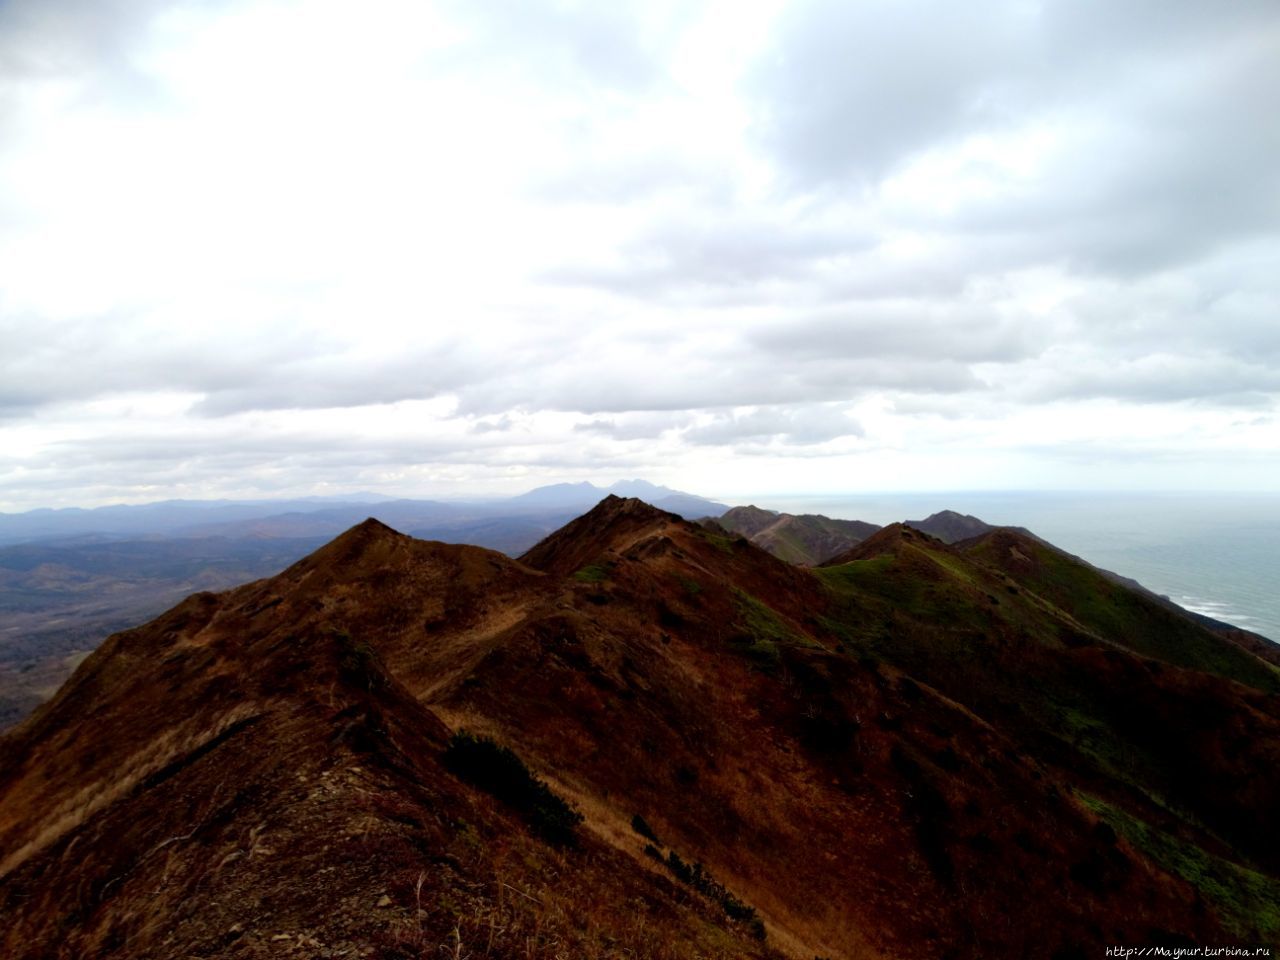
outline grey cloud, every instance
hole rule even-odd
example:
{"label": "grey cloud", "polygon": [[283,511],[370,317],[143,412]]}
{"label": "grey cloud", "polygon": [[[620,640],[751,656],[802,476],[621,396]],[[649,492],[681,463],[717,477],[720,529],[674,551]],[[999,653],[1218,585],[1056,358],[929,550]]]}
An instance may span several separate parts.
{"label": "grey cloud", "polygon": [[44,76],[81,71],[88,64],[98,63],[117,69],[127,64],[129,51],[139,31],[152,16],[166,5],[162,0],[63,0],[55,4],[44,0],[9,0],[0,9],[0,71],[8,75]]}
{"label": "grey cloud", "polygon": [[1104,0],[1058,0],[1041,6],[1041,46],[1052,55],[1055,68],[1081,62],[1088,70],[1099,64],[1113,64],[1117,54],[1149,59],[1203,50],[1207,42],[1216,42],[1234,35],[1264,31],[1275,26],[1275,6],[1268,0],[1243,0],[1225,5],[1206,4],[1196,0],[1132,0],[1121,5]]}
{"label": "grey cloud", "polygon": [[48,404],[90,399],[122,393],[170,390],[205,395],[191,408],[195,415],[215,417],[251,411],[361,406],[435,397],[486,376],[497,361],[479,356],[471,346],[458,341],[432,346],[408,345],[398,357],[378,360],[352,355],[345,346],[310,336],[305,330],[274,327],[267,336],[232,343],[156,341],[135,319],[123,314],[68,324],[41,324],[29,318],[0,318],[0,414],[21,415]]}
{"label": "grey cloud", "polygon": [[457,64],[471,70],[479,63],[511,80],[570,87],[596,94],[600,90],[642,91],[658,83],[664,72],[661,46],[654,50],[648,43],[658,44],[661,39],[647,36],[637,9],[620,3],[607,5],[549,0],[502,0],[481,4],[457,0],[446,5],[457,21],[471,28],[471,33],[455,53]]}
{"label": "grey cloud", "polygon": [[478,420],[471,426],[471,433],[476,434],[480,434],[509,431],[514,426],[514,422],[509,416],[501,416],[491,420]]}
{"label": "grey cloud", "polygon": [[776,45],[752,79],[760,110],[760,134],[781,156],[787,169],[805,180],[827,183],[851,178],[854,191],[885,173],[910,153],[971,126],[977,118],[999,113],[998,103],[991,103],[1011,62],[1030,60],[1030,52],[1019,44],[1018,14],[996,3],[898,2],[883,0],[854,4],[814,0],[788,6],[777,31]]}
{"label": "grey cloud", "polygon": [[576,265],[549,272],[544,278],[555,283],[595,286],[646,299],[667,294],[683,294],[692,289],[748,288],[748,296],[758,296],[758,287],[775,279],[792,280],[811,274],[816,263],[829,258],[865,252],[873,248],[877,240],[867,231],[845,225],[838,228],[815,221],[793,221],[785,211],[778,211],[776,219],[746,215],[713,204],[679,220],[669,220],[647,230],[619,250],[619,262],[608,265]]}
{"label": "grey cloud", "polygon": [[[988,265],[1065,260],[1083,270],[1137,274],[1192,260],[1229,243],[1270,230],[1280,212],[1280,128],[1271,120],[1280,72],[1280,18],[1273,3],[1256,0],[1222,7],[1194,2],[1119,4],[1054,0],[1039,6],[987,1],[958,5],[935,0],[849,4],[816,0],[787,8],[772,56],[755,77],[762,136],[799,188],[856,195],[915,155],[975,133],[1004,133],[1044,120],[1078,139],[1020,195],[996,199],[964,198],[955,217],[939,212],[932,222],[958,240],[975,231],[989,248]],[[1088,133],[1072,128],[1083,117]]]}
{"label": "grey cloud", "polygon": [[493,414],[514,408],[574,412],[590,415],[711,410],[733,407],[851,400],[879,389],[933,393],[975,390],[985,386],[967,365],[952,360],[829,356],[779,357],[760,347],[749,348],[740,344],[675,362],[660,349],[644,352],[638,345],[629,355],[605,358],[571,357],[524,379],[505,378],[460,389],[458,412],[465,415]]}
{"label": "grey cloud", "polygon": [[1197,356],[1154,354],[1126,360],[1103,356],[1081,358],[1066,352],[1054,367],[1043,372],[1029,392],[1033,400],[1091,399],[1101,397],[1147,403],[1161,403],[1191,401],[1212,403],[1219,406],[1269,407],[1274,395],[1280,392],[1280,370],[1272,366],[1245,362],[1221,355]]}
{"label": "grey cloud", "polygon": [[574,432],[595,434],[619,441],[649,440],[656,439],[669,431],[687,425],[690,420],[689,416],[675,416],[663,414],[629,414],[610,419],[596,419],[575,425]]}
{"label": "grey cloud", "polygon": [[862,436],[864,431],[859,423],[839,409],[823,406],[792,408],[760,408],[744,413],[719,414],[708,424],[685,430],[682,435],[686,441],[699,445],[731,445],[746,442],[762,443],[776,440],[786,445],[813,445],[848,436]]}
{"label": "grey cloud", "polygon": [[233,430],[220,429],[204,431],[164,432],[154,434],[119,433],[108,437],[84,436],[50,445],[62,467],[92,467],[94,463],[191,462],[244,465],[260,462],[266,457],[330,465],[412,462],[416,459],[440,459],[465,451],[484,450],[501,444],[435,437],[372,438],[353,435],[326,437],[322,435],[283,431],[266,434],[246,434]]}
{"label": "grey cloud", "polygon": [[352,361],[340,355],[284,364],[275,369],[261,371],[253,382],[240,387],[213,392],[193,407],[194,415],[221,416],[250,411],[333,408],[388,404],[406,400],[435,398],[476,380],[479,362],[462,356],[455,349],[413,353],[391,361]]}
{"label": "grey cloud", "polygon": [[186,344],[158,342],[139,319],[124,312],[69,322],[44,322],[34,316],[0,316],[0,380],[5,384],[3,392],[14,412],[22,412],[49,404],[87,400],[113,393],[154,390],[181,390],[208,391],[242,388],[266,371],[310,352],[306,344],[280,330],[270,341],[239,344],[236,353],[213,349],[190,349]]}
{"label": "grey cloud", "polygon": [[[1260,263],[1280,254],[1273,244],[1246,256],[1235,257],[1228,270],[1216,267],[1191,269],[1144,284],[1101,284],[1084,286],[1063,305],[1073,323],[1059,334],[1057,341],[1065,347],[1074,343],[1117,362],[1130,362],[1160,354],[1180,357],[1190,363],[1214,365],[1226,361],[1277,368],[1280,363],[1280,326],[1274,319],[1280,312],[1280,277],[1260,276],[1249,269],[1250,260]],[[1189,376],[1188,387],[1193,389],[1202,378]]]}
{"label": "grey cloud", "polygon": [[[557,263],[528,286],[518,279],[548,260],[494,262],[494,282],[446,344],[322,342],[281,318],[304,316],[330,289],[324,276],[268,277],[260,329],[201,337],[144,323],[142,312],[122,309],[69,324],[0,307],[0,415],[46,446],[24,459],[0,451],[0,488],[224,482],[231,475],[264,485],[283,477],[331,480],[429,462],[494,471],[522,465],[573,472],[589,463],[637,473],[653,468],[654,451],[718,445],[748,455],[818,456],[861,431],[842,406],[872,395],[900,425],[919,413],[978,423],[1041,406],[1109,397],[1128,409],[1165,404],[1274,411],[1280,392],[1280,282],[1275,276],[1280,199],[1280,127],[1272,118],[1280,76],[1280,18],[1273,0],[1207,4],[1193,0],[1048,0],[1044,3],[801,0],[785,7],[766,54],[744,83],[751,129],[743,158],[736,144],[690,142],[687,151],[644,136],[663,105],[685,95],[669,73],[678,32],[697,7],[452,1],[444,9],[465,28],[460,43],[420,63],[424,95],[475,94],[477,125],[515,100],[552,126],[526,157],[511,143],[513,208],[499,183],[480,229],[545,229],[551,258],[560,205],[606,225],[597,255]],[[127,116],[150,92],[133,61],[163,0],[0,0],[0,114],[20,101],[25,78],[66,78]],[[1042,128],[1058,139],[1034,174],[966,193],[944,175],[939,203],[896,194],[884,180],[924,153],[984,133],[998,137]],[[440,396],[456,398],[459,418],[442,437],[311,436],[287,431],[294,410],[361,407]],[[81,441],[54,442],[91,418],[85,403],[131,393],[178,392],[202,398],[186,416],[150,411],[173,432],[137,436],[128,423],[95,421]],[[590,419],[572,428],[565,417],[525,417],[546,410]],[[396,238],[368,236],[371,260]],[[15,244],[29,226],[2,217]],[[350,338],[370,337],[353,317]],[[16,140],[0,159],[23,156]]]}
{"label": "grey cloud", "polygon": [[847,358],[894,360],[943,360],[958,363],[995,362],[1009,363],[1033,356],[1046,345],[1046,336],[1023,318],[1003,318],[994,307],[957,305],[926,301],[882,300],[855,303],[819,316],[781,322],[753,331],[751,342],[777,356],[795,358]]}
{"label": "grey cloud", "polygon": [[1053,0],[1037,5],[985,0],[959,5],[939,0],[878,1],[849,4],[831,0],[806,0],[786,8],[771,53],[760,65],[752,85],[765,119],[762,130],[792,170],[822,180],[881,175],[915,151],[976,130],[1002,128],[1038,111],[1049,111],[1081,101],[1110,102],[1166,79],[1161,69],[1174,58],[1214,53],[1216,66],[1230,67],[1237,38],[1275,33],[1275,6],[1266,0],[1248,0],[1225,9],[1189,0],[1168,3],[1146,0],[1123,4]]}
{"label": "grey cloud", "polygon": [[137,49],[146,39],[150,24],[157,15],[177,7],[213,9],[230,5],[231,0],[105,0],[8,0],[0,6],[0,110],[4,110],[8,84],[31,79],[74,79],[80,82],[77,95],[83,103],[122,101],[154,106],[163,100],[163,94],[136,62]]}
{"label": "grey cloud", "polygon": [[576,458],[543,439],[531,437],[518,445],[499,435],[483,437],[406,436],[377,438],[336,429],[326,434],[285,431],[250,433],[221,426],[218,421],[201,421],[194,428],[143,434],[121,431],[105,436],[88,435],[53,443],[35,455],[17,456],[0,452],[0,501],[11,491],[17,501],[29,490],[40,489],[47,500],[60,491],[97,492],[105,500],[145,484],[169,488],[222,489],[230,483],[241,491],[326,483],[342,487],[364,472],[399,471],[415,465],[491,468],[556,460],[565,466]]}
{"label": "grey cloud", "polygon": [[1021,247],[1024,255],[1042,259],[1063,258],[1083,270],[1134,276],[1201,259],[1221,247],[1272,232],[1280,211],[1280,131],[1269,119],[1274,105],[1268,92],[1280,86],[1280,40],[1265,48],[1237,52],[1201,69],[1206,75],[1110,97],[1110,126],[1091,142],[1080,144],[1080,154],[1062,154],[1028,196],[970,204],[953,227],[995,236],[993,253],[1002,254],[1008,246]]}

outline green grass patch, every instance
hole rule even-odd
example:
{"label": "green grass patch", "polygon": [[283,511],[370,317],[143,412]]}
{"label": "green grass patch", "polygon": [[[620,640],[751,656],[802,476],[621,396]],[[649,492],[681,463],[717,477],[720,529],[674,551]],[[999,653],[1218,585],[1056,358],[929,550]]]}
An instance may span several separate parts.
{"label": "green grass patch", "polygon": [[1215,909],[1223,923],[1233,934],[1247,940],[1260,937],[1268,944],[1280,944],[1280,880],[1207,852],[1193,843],[1170,835],[1095,796],[1077,791],[1076,795],[1086,807],[1103,819],[1119,834],[1165,869],[1192,884]]}
{"label": "green grass patch", "polygon": [[737,616],[734,626],[738,634],[735,638],[735,645],[750,657],[766,664],[776,663],[780,657],[780,645],[793,645],[816,646],[811,640],[802,636],[786,625],[772,609],[758,599],[743,591],[735,589],[733,595]]}
{"label": "green grass patch", "polygon": [[699,528],[699,535],[711,545],[722,552],[731,555],[734,551],[735,545],[739,537],[735,535],[727,535],[704,528]]}
{"label": "green grass patch", "polygon": [[931,551],[929,555],[936,563],[957,579],[969,584],[978,584],[973,575],[973,568],[962,559],[940,551]]}
{"label": "green grass patch", "polygon": [[840,595],[845,595],[867,587],[870,580],[882,576],[892,567],[894,557],[887,555],[882,555],[870,559],[858,560],[834,566],[815,568],[813,571],[830,591]]}
{"label": "green grass patch", "polygon": [[813,551],[800,535],[789,531],[785,531],[774,536],[771,546],[771,552],[780,559],[793,564],[806,564],[814,562]]}
{"label": "green grass patch", "polygon": [[[1048,547],[1032,545],[1034,564],[1018,577],[1025,586],[1091,632],[1147,656],[1225,677],[1269,693],[1280,693],[1280,671],[1154,601],[1112,581],[1093,569]],[[991,554],[992,545],[974,552],[974,558],[1000,568],[1000,558]]]}
{"label": "green grass patch", "polygon": [[696,596],[701,593],[703,589],[701,584],[695,579],[681,575],[677,575],[677,580],[688,596]]}
{"label": "green grass patch", "polygon": [[577,581],[585,583],[599,583],[608,579],[612,571],[611,564],[603,563],[595,563],[586,566],[574,572],[573,577]]}
{"label": "green grass patch", "polygon": [[794,643],[803,642],[802,638],[786,625],[771,608],[756,598],[742,590],[734,589],[734,599],[738,614],[737,624],[742,630],[755,639],[784,643]]}

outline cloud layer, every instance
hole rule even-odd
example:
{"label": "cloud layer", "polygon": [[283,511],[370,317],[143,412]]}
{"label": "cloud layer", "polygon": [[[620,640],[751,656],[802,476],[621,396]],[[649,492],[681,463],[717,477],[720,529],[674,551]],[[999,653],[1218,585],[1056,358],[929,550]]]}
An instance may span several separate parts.
{"label": "cloud layer", "polygon": [[708,493],[939,487],[1275,487],[1280,359],[1280,131],[1272,116],[1280,78],[1280,14],[1269,0],[1231,4],[890,0],[640,4],[335,2],[330,0],[9,0],[0,14],[0,509],[179,496],[322,492],[361,488],[416,495],[515,490],[548,480],[643,474]]}

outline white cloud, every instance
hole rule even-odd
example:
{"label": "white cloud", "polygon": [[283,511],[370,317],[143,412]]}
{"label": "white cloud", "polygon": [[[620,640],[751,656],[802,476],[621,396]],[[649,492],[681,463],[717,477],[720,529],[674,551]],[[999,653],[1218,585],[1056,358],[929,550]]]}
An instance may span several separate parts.
{"label": "white cloud", "polygon": [[373,1],[357,10],[333,0],[9,0],[0,18],[0,506],[345,487],[433,494],[634,472],[715,494],[750,480],[777,489],[893,486],[1106,484],[1111,466],[1126,484],[1275,486],[1280,294],[1280,139],[1270,95],[1280,77],[1280,17],[1272,3],[1191,4],[861,2],[588,4]]}

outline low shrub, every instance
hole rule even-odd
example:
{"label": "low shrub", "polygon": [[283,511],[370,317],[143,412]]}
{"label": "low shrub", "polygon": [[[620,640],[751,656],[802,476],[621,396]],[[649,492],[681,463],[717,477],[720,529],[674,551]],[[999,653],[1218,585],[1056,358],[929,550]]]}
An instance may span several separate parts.
{"label": "low shrub", "polygon": [[637,813],[633,817],[631,823],[632,829],[639,835],[651,841],[655,844],[661,845],[661,841],[648,823],[641,815]]}
{"label": "low shrub", "polygon": [[551,790],[544,781],[534,776],[514,752],[487,737],[479,737],[466,731],[459,731],[451,740],[444,756],[444,763],[454,774],[491,794],[521,814],[532,829],[548,841],[562,845],[571,844],[575,838],[575,829],[583,820],[581,813]]}
{"label": "low shrub", "polygon": [[700,862],[689,865],[672,849],[668,854],[665,862],[669,871],[679,880],[718,904],[730,919],[746,924],[755,938],[761,941],[765,939],[766,931],[754,908],[738,899],[706,870]]}

